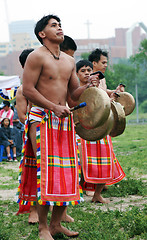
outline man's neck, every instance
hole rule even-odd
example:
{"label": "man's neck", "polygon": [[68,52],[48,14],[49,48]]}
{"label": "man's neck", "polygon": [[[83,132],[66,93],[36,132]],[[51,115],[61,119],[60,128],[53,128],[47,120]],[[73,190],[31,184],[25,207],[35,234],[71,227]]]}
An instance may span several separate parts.
{"label": "man's neck", "polygon": [[59,60],[60,58],[60,49],[58,44],[54,45],[56,44],[47,44],[43,43],[43,45],[47,50],[48,51],[49,51],[52,56],[53,56],[55,60]]}

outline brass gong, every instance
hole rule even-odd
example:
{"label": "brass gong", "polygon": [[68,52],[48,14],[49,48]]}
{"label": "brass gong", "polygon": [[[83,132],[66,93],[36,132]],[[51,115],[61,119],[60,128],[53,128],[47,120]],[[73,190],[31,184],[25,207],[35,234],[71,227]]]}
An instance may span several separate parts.
{"label": "brass gong", "polygon": [[126,116],[132,113],[135,107],[135,100],[134,98],[130,93],[126,92],[122,92],[118,93],[120,97],[119,96],[116,100],[116,102],[119,102],[124,108],[125,114]]}
{"label": "brass gong", "polygon": [[81,102],[86,102],[86,106],[83,108],[77,110],[78,115],[78,119],[80,123],[81,126],[87,129],[91,129],[99,126],[103,124],[108,119],[110,112],[111,105],[110,100],[110,99],[105,91],[99,88],[95,87],[89,87],[91,88],[87,88],[81,95],[79,99],[78,104],[83,103]]}
{"label": "brass gong", "polygon": [[125,113],[122,105],[118,102],[112,101],[111,103],[111,107],[114,117],[114,122],[111,130],[109,135],[112,137],[115,137],[122,134],[123,133],[125,129],[126,123]]}
{"label": "brass gong", "polygon": [[90,141],[94,141],[99,140],[107,136],[110,132],[112,128],[114,121],[114,116],[112,112],[112,110],[110,110],[110,113],[108,118],[103,125],[100,126],[92,129],[87,129],[82,126],[79,122],[78,120],[78,116],[76,112],[76,111],[72,114],[74,115],[75,129],[76,133],[83,139]]}

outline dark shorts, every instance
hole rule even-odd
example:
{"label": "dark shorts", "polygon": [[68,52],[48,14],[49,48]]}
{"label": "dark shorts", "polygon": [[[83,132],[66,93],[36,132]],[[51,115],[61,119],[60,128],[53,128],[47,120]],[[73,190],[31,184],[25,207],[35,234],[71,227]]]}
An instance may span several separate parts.
{"label": "dark shorts", "polygon": [[14,144],[10,144],[7,140],[2,140],[1,143],[1,145],[5,146],[3,147],[11,146],[12,148],[16,146],[14,142]]}

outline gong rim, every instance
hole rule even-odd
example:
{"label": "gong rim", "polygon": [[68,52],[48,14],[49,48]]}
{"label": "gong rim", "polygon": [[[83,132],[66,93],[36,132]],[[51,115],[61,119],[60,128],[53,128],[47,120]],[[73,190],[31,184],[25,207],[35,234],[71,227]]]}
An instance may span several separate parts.
{"label": "gong rim", "polygon": [[125,116],[126,116],[130,115],[133,111],[135,107],[135,100],[134,98],[130,93],[126,92],[120,92],[119,94],[120,98],[119,96],[116,100],[116,102],[119,102],[124,108]]}
{"label": "gong rim", "polygon": [[[77,121],[77,124],[75,126],[75,130],[78,135],[83,139],[87,140],[88,141],[96,141],[101,139],[107,136],[110,132],[112,128],[114,121],[114,116],[112,112],[112,110],[110,110],[110,113],[108,118],[104,124],[98,127],[91,129],[87,129],[83,127],[80,123],[80,122]],[[77,119],[77,116],[74,116],[75,120]]]}
{"label": "gong rim", "polygon": [[109,134],[111,137],[115,137],[121,135],[124,131],[126,126],[126,122],[125,113],[122,105],[118,102],[116,102],[112,101],[111,105],[112,113],[113,111],[114,121],[113,126]]}

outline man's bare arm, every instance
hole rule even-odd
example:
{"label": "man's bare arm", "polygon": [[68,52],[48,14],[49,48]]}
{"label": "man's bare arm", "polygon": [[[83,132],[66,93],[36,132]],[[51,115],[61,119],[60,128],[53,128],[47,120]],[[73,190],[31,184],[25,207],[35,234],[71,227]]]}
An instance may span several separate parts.
{"label": "man's bare arm", "polygon": [[19,119],[23,124],[25,123],[25,119],[27,111],[27,104],[28,104],[26,99],[22,94],[22,87],[21,85],[17,91],[16,96],[16,106]]}
{"label": "man's bare arm", "polygon": [[99,80],[98,75],[94,75],[89,77],[88,81],[89,82],[82,86],[81,87],[78,79],[78,78],[76,74],[75,68],[74,68],[72,73],[71,78],[69,82],[69,92],[72,100],[74,101],[78,101],[78,100],[80,96],[87,87],[97,86],[95,85],[99,86]]}

